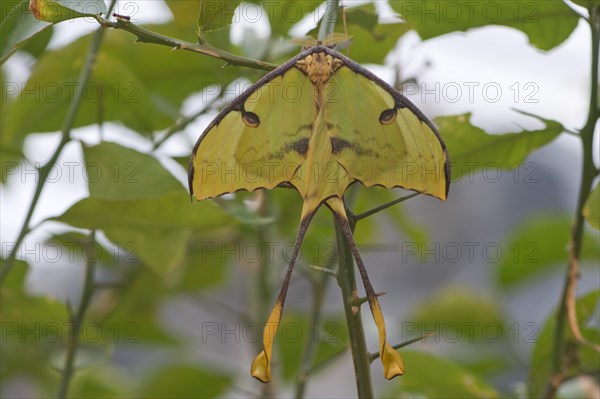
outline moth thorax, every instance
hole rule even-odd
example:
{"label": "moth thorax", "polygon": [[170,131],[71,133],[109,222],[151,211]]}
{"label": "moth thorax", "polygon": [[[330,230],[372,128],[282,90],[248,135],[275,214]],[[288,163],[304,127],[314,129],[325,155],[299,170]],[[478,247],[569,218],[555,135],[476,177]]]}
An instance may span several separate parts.
{"label": "moth thorax", "polygon": [[321,85],[327,82],[330,77],[342,64],[340,60],[325,53],[314,53],[297,62],[297,67],[307,75],[313,84],[317,85]]}

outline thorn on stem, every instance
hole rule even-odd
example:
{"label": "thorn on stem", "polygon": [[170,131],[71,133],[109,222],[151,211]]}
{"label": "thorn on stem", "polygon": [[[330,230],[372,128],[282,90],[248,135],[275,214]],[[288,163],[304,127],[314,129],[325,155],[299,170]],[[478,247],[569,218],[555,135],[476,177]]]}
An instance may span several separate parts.
{"label": "thorn on stem", "polygon": [[338,276],[337,275],[337,271],[332,269],[318,266],[310,264],[308,264],[308,267],[316,271],[322,272],[330,275],[334,277]]}
{"label": "thorn on stem", "polygon": [[[356,298],[353,302],[353,306],[359,306],[368,301],[368,297],[359,297],[361,298]],[[384,293],[386,292],[379,292],[375,294],[377,296],[375,297],[380,297],[386,294]]]}
{"label": "thorn on stem", "polygon": [[131,17],[129,16],[118,14],[117,13],[113,13],[112,16],[118,19],[122,19],[128,21],[130,21]]}

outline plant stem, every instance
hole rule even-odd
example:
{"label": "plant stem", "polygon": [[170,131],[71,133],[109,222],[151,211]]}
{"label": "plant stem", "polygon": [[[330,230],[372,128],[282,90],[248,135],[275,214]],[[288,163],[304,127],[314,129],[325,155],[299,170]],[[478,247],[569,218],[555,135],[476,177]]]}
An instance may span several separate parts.
{"label": "plant stem", "polygon": [[360,306],[356,306],[356,301],[359,299],[354,272],[354,264],[350,247],[339,225],[336,220],[336,237],[339,256],[339,264],[337,276],[337,280],[342,292],[345,315],[349,334],[349,340],[354,366],[358,398],[373,398],[370,373],[370,356],[366,344],[365,336],[362,322]]}
{"label": "plant stem", "polygon": [[334,32],[335,27],[336,23],[339,6],[339,0],[327,0],[326,4],[326,8],[320,24],[318,36],[318,40],[324,40],[329,35]]}
{"label": "plant stem", "polygon": [[96,15],[96,19],[102,27],[123,30],[131,33],[137,36],[137,41],[145,43],[151,43],[163,45],[176,49],[186,50],[202,54],[225,61],[227,65],[247,67],[265,70],[270,70],[275,69],[277,65],[262,61],[243,57],[230,53],[224,51],[214,47],[207,43],[197,44],[181,40],[157,33],[141,27],[125,19],[117,17],[116,22],[108,21]]}
{"label": "plant stem", "polygon": [[[95,289],[94,280],[97,259],[89,258],[86,262],[85,276],[80,303],[76,314],[71,316],[69,327],[69,340],[65,365],[62,371],[60,383],[57,398],[62,399],[67,398],[69,387],[74,373],[75,363],[75,357],[78,347],[82,324],[84,320],[85,314],[88,308]],[[91,231],[89,239],[89,244],[95,244],[95,231]]]}
{"label": "plant stem", "polygon": [[[36,188],[25,218],[12,250],[6,260],[0,274],[0,285],[3,282],[13,266],[19,248],[27,234],[31,231],[30,226],[31,219],[38,203],[39,199],[48,177],[66,144],[70,141],[70,134],[77,114],[84,96],[84,93],[96,62],[97,56],[104,33],[104,29],[98,29],[95,33],[92,40],[83,69],[81,71],[76,88],[73,99],[67,111],[61,130],[61,139],[57,147],[48,162],[39,169],[39,174]],[[109,15],[114,7],[116,0],[112,0],[108,10]]]}
{"label": "plant stem", "polygon": [[572,230],[568,266],[558,311],[554,339],[551,376],[547,386],[545,397],[550,398],[554,397],[562,381],[568,376],[563,375],[564,363],[564,357],[567,345],[566,338],[566,326],[568,325],[576,338],[582,338],[577,322],[575,305],[576,301],[576,287],[579,274],[579,264],[583,238],[584,224],[583,209],[591,191],[594,178],[597,170],[593,161],[593,143],[594,129],[600,116],[598,105],[598,61],[600,42],[600,6],[589,7],[590,15],[589,22],[591,29],[592,58],[591,73],[591,86],[588,119],[580,134],[583,153],[581,182],[579,191],[574,224]]}
{"label": "plant stem", "polygon": [[48,162],[39,169],[39,174],[37,183],[32,200],[30,204],[25,218],[12,250],[8,256],[0,272],[0,284],[2,284],[13,266],[16,259],[17,252],[27,234],[31,231],[30,225],[31,219],[39,200],[42,191],[45,185],[48,176],[66,144],[70,141],[70,136],[63,133],[60,142]]}
{"label": "plant stem", "polygon": [[[367,349],[360,307],[355,304],[359,297],[355,281],[354,264],[349,244],[344,235],[341,227],[334,216],[337,246],[339,257],[339,264],[337,272],[337,281],[342,293],[346,321],[348,329],[350,347],[354,365],[357,394],[359,398],[373,398],[370,372],[370,357]],[[334,31],[337,16],[339,0],[327,0],[325,13],[321,21],[318,40],[323,40]],[[352,231],[355,225],[353,215],[348,215]]]}
{"label": "plant stem", "polygon": [[181,131],[185,129],[189,124],[195,121],[198,117],[206,112],[206,108],[199,111],[188,117],[182,117],[177,120],[174,125],[169,128],[162,137],[155,141],[152,146],[152,151],[156,151],[161,145],[176,133]]}

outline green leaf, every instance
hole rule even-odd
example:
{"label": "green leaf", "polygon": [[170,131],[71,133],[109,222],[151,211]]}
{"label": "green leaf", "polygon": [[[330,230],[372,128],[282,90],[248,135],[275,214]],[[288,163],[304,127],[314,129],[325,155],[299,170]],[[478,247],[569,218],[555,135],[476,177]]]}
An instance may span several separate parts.
{"label": "green leaf", "polygon": [[432,339],[455,342],[457,340],[464,344],[471,345],[477,342],[495,342],[508,333],[502,312],[496,299],[472,291],[463,287],[452,287],[445,290],[418,306],[409,318],[421,331],[414,330],[412,335],[403,337],[403,341],[413,339],[423,334],[435,331],[438,338],[434,335]]}
{"label": "green leaf", "polygon": [[[1,6],[0,41],[0,64],[2,64],[16,51],[24,46],[35,38],[45,40],[42,32],[51,31],[51,24],[47,22],[36,20],[28,9],[29,5],[29,0],[9,0],[2,2]],[[4,98],[1,102],[5,102]]]}
{"label": "green leaf", "polygon": [[[178,117],[181,104],[190,94],[208,89],[216,93],[215,85],[228,83],[235,77],[245,73],[232,68],[222,69],[222,61],[183,51],[174,52],[162,46],[132,43],[134,37],[126,32],[110,30],[105,33],[104,39],[92,77],[86,85],[80,109],[74,122],[74,127],[96,124],[99,120],[120,122],[142,134],[150,134],[157,130],[170,127]],[[65,47],[44,53],[34,67],[31,75],[20,91],[8,96],[3,120],[3,140],[8,143],[19,143],[28,133],[53,132],[61,129],[68,108],[74,96],[75,89],[79,84],[78,79],[92,36],[86,35]],[[182,29],[176,26],[162,29],[164,34],[177,33]]]}
{"label": "green leaf", "polygon": [[[551,315],[546,321],[533,351],[528,382],[528,392],[527,397],[542,397],[551,373],[553,351],[555,350],[554,337],[556,325],[556,314],[554,310]],[[600,370],[600,358],[594,349],[577,344],[568,326],[565,325],[565,347],[568,351],[567,356],[569,360],[564,375],[578,375],[583,370]],[[576,306],[577,318],[581,332],[588,341],[598,343],[600,339],[600,327],[598,318],[594,316],[597,312],[600,305],[600,290],[596,290],[577,299]]]}
{"label": "green leaf", "polygon": [[11,144],[5,144],[3,141],[2,136],[0,136],[0,159],[1,175],[0,177],[3,184],[7,182],[8,177],[14,174],[18,175],[21,171],[21,162],[24,156],[20,150],[16,148]]}
{"label": "green leaf", "polygon": [[[347,11],[347,18],[348,34],[352,36],[352,44],[349,50],[349,55],[362,63],[368,63],[383,64],[386,56],[389,52],[395,48],[399,38],[410,29],[410,25],[403,23],[393,23],[379,24],[377,15],[374,9],[371,12],[370,8],[375,6],[371,5],[366,7],[353,8]],[[338,31],[343,32],[343,20],[337,19],[341,26],[338,25]]]}
{"label": "green leaf", "polygon": [[[15,325],[19,330],[25,330],[29,327],[33,326],[37,323],[48,323],[67,320],[67,310],[65,306],[54,297],[46,296],[40,296],[36,297],[27,295],[24,291],[22,287],[7,287],[2,288],[1,295],[2,323],[8,323],[18,322],[23,324]],[[39,341],[44,332],[40,329],[33,328],[34,333],[29,337],[18,334],[10,335],[11,339],[30,341],[32,342]]]}
{"label": "green leaf", "polygon": [[345,10],[346,16],[346,21],[348,25],[356,25],[368,31],[372,31],[377,27],[379,19],[377,14],[373,6],[371,5],[365,7],[351,8],[349,10]]}
{"label": "green leaf", "polygon": [[[382,235],[379,221],[384,218],[392,222],[398,229],[401,233],[407,237],[409,241],[416,244],[419,251],[427,237],[427,231],[412,219],[410,215],[405,211],[405,203],[401,203],[392,206],[373,216],[361,220],[356,230],[357,235],[363,234],[363,230],[366,222],[370,228],[363,236],[365,240],[372,241],[373,235],[378,236]],[[358,214],[369,210],[410,194],[406,191],[398,189],[390,190],[379,187],[371,187],[367,189],[357,186],[359,192],[356,202],[352,207],[354,212]],[[419,197],[408,200],[411,201],[419,201]]]}
{"label": "green leaf", "polygon": [[[302,198],[295,189],[278,189],[265,191],[266,202],[270,207],[268,213],[274,216],[276,220],[274,224],[283,235],[295,238],[298,228],[300,222],[299,217],[302,207]],[[315,229],[309,229],[308,232]]]}
{"label": "green leaf", "polygon": [[157,271],[163,272],[178,266],[184,257],[186,245],[192,229],[202,229],[206,231],[227,224],[233,225],[233,220],[212,203],[208,201],[191,204],[188,196],[183,193],[173,193],[154,198],[131,200],[110,200],[95,198],[87,198],[78,202],[60,216],[50,219],[82,228],[103,230],[108,238],[120,246],[129,249],[146,264]]}
{"label": "green leaf", "polygon": [[254,242],[251,249],[249,244],[238,241],[238,236],[224,235],[223,237],[213,234],[207,235],[199,232],[190,236],[182,265],[181,272],[178,276],[178,281],[177,288],[181,290],[189,290],[193,291],[220,284],[231,274],[231,263],[237,264],[243,261],[247,261],[249,256],[253,256],[261,250]]}
{"label": "green leaf", "polygon": [[73,398],[84,399],[94,399],[98,398],[109,399],[120,399],[134,396],[131,387],[134,383],[128,376],[126,372],[118,367],[107,367],[108,365],[91,365],[86,364],[85,367],[81,367],[73,377],[69,392],[69,396]]}
{"label": "green leaf", "polygon": [[116,264],[122,267],[122,263],[133,263],[138,261],[133,254],[120,253],[118,249],[114,247],[107,247],[97,241],[91,243],[89,239],[89,235],[78,232],[73,231],[50,236],[45,242],[46,245],[53,246],[61,246],[61,258],[70,263],[79,262],[83,263],[89,260],[93,260],[104,266],[113,266]]}
{"label": "green leaf", "polygon": [[[89,35],[63,48],[45,53],[35,65],[31,75],[18,95],[9,99],[4,132],[8,141],[16,141],[33,132],[50,132],[60,130],[70,103],[74,100],[75,88],[79,86],[78,78],[89,43]],[[142,67],[138,71],[128,68],[121,59],[113,55],[107,54],[110,44],[106,43],[98,57],[98,62],[91,80],[86,84],[81,106],[74,123],[74,127],[96,124],[102,114],[105,121],[117,120],[141,132],[149,132],[155,127],[169,125],[175,116],[157,110],[149,90],[144,90],[145,85],[138,77]],[[129,42],[129,47],[136,47]]]}
{"label": "green leaf", "polygon": [[228,214],[234,217],[244,224],[259,226],[264,226],[273,223],[273,218],[260,215],[258,211],[250,209],[246,201],[257,201],[264,202],[264,192],[260,191],[261,192],[251,192],[253,193],[240,192],[236,194],[235,198],[231,199],[218,199],[217,201],[221,208]]}
{"label": "green leaf", "polygon": [[393,9],[400,14],[419,34],[424,39],[428,39],[456,31],[465,31],[475,28],[490,25],[499,25],[511,27],[519,30],[527,35],[531,44],[542,50],[550,50],[565,41],[571,34],[577,25],[579,18],[562,0],[544,0],[521,2],[514,2],[487,0],[476,2],[442,2],[431,0],[426,0],[421,2],[405,1],[394,1],[389,3]]}
{"label": "green leaf", "polygon": [[167,293],[165,274],[158,274],[147,268],[140,268],[125,278],[123,285],[114,290],[106,291],[105,296],[98,299],[105,299],[104,306],[91,306],[87,314],[88,320],[98,320],[102,328],[102,336],[109,342],[117,343],[135,348],[141,343],[152,343],[172,345],[177,343],[177,339],[168,333],[165,328],[165,324],[161,322],[159,315],[161,304]]}
{"label": "green leaf", "polygon": [[452,180],[458,180],[463,176],[474,171],[491,166],[504,169],[514,168],[524,161],[531,152],[547,144],[557,137],[563,130],[563,126],[557,122],[541,119],[546,125],[545,129],[533,131],[525,131],[518,133],[508,133],[500,135],[488,135],[481,129],[470,124],[470,114],[454,116],[439,117],[434,120],[447,146],[452,165]]}
{"label": "green leaf", "polygon": [[101,0],[88,0],[84,2],[73,2],[69,0],[30,0],[29,5],[29,9],[34,16],[39,20],[55,23],[77,18],[90,17],[106,14],[107,12],[106,4]]}
{"label": "green leaf", "polygon": [[600,230],[600,183],[592,191],[589,196],[587,200],[583,209],[583,214],[589,224],[598,230]]}
{"label": "green leaf", "polygon": [[472,359],[461,360],[460,365],[481,376],[493,378],[501,373],[508,371],[512,367],[514,367],[514,358],[506,356],[506,352],[500,353],[486,353],[485,355]]}
{"label": "green leaf", "polygon": [[157,272],[163,273],[172,270],[180,265],[185,255],[186,244],[190,235],[190,229],[150,229],[144,230],[140,227],[110,227],[102,229],[109,239],[124,249],[129,249],[133,255],[138,257],[147,265]]}
{"label": "green leaf", "polygon": [[141,232],[152,229],[179,229],[184,228],[211,229],[232,222],[232,219],[213,203],[209,201],[202,201],[191,204],[189,196],[184,193],[169,193],[156,198],[133,200],[108,200],[96,198],[85,198],[74,205],[62,215],[49,219],[70,224],[80,228],[99,229],[121,227],[127,227],[136,228]]}
{"label": "green leaf", "polygon": [[[571,220],[567,217],[558,217],[554,215],[541,215],[525,221],[511,233],[505,246],[508,250],[503,257],[496,270],[496,277],[500,287],[507,288],[557,267],[564,267],[567,261],[571,227]],[[600,246],[596,237],[590,234],[584,234],[581,258],[597,264],[600,259]]]}
{"label": "green leaf", "polygon": [[[7,275],[6,279],[2,284],[3,286],[14,290],[20,292],[24,291],[25,279],[29,270],[29,265],[25,261],[19,260],[14,260],[12,265],[11,272]],[[0,271],[4,268],[5,263],[5,259],[0,259]]]}
{"label": "green leaf", "polygon": [[141,391],[137,396],[150,398],[171,398],[175,399],[186,398],[213,398],[219,396],[228,388],[231,383],[231,377],[221,373],[217,373],[214,368],[207,370],[196,366],[179,364],[164,367],[151,374],[147,379]]}
{"label": "green leaf", "polygon": [[3,131],[0,135],[0,182],[6,183],[9,176],[14,175],[19,176],[21,169],[21,162],[24,157],[21,149],[24,140],[17,140],[9,141],[5,133],[7,101],[10,92],[16,93],[19,89],[18,82],[7,82],[5,73],[3,68],[0,68],[0,82],[2,89],[3,98],[0,102],[0,115],[3,115],[0,119],[0,131]]}
{"label": "green leaf", "polygon": [[321,3],[317,1],[311,1],[302,0],[298,1],[274,2],[263,2],[262,5],[268,14],[273,36],[280,36],[287,37],[290,29],[296,24],[305,18],[309,14],[315,11]]}
{"label": "green leaf", "polygon": [[309,325],[309,320],[305,315],[292,313],[288,314],[286,313],[283,317],[279,328],[278,337],[276,341],[282,361],[282,371],[284,379],[288,380],[293,380],[297,375],[309,341],[315,345],[315,349],[313,361],[310,366],[313,367],[318,364],[335,355],[348,346],[348,340],[346,324],[344,320],[339,318],[323,320],[314,325]]}
{"label": "green leaf", "polygon": [[197,31],[198,13],[200,9],[200,4],[202,0],[189,0],[185,1],[175,0],[165,0],[165,2],[173,14],[174,18],[169,24],[153,29],[165,34],[161,29],[171,29],[175,25],[177,26],[180,34],[178,35],[173,35],[173,37],[179,37],[184,38],[189,37],[197,40]]}
{"label": "green leaf", "polygon": [[40,57],[46,49],[49,43],[52,38],[54,31],[53,25],[44,30],[35,35],[35,40],[28,40],[21,48],[21,50],[26,52],[36,58]]}
{"label": "green leaf", "polygon": [[90,147],[83,145],[83,151],[85,162],[87,179],[91,197],[102,199],[126,200],[159,197],[166,194],[173,193],[185,194],[185,190],[180,182],[171,175],[160,163],[156,158],[129,148],[110,142],[103,142],[95,146]]}
{"label": "green leaf", "polygon": [[[382,64],[386,55],[393,49],[394,49],[399,38],[411,28],[408,24],[400,23],[394,23],[378,24],[378,16],[372,3],[364,6],[348,9],[346,12],[346,27],[344,27],[344,22],[341,16],[336,20],[335,32],[343,32],[347,29],[348,35],[352,36],[351,42],[352,42],[346,54],[361,63],[369,63]],[[318,33],[318,26],[308,34],[316,37]]]}
{"label": "green leaf", "polygon": [[[174,345],[179,341],[165,330],[166,325],[160,321],[159,310],[167,292],[166,285],[168,284],[163,274],[158,274],[148,269],[143,268],[135,271],[124,279],[124,285],[116,289],[103,291],[104,295],[98,297],[98,301],[104,300],[104,302],[91,307],[87,313],[87,320],[97,320],[102,329],[102,337],[109,342],[116,343],[135,349],[141,344],[159,344]],[[118,304],[115,309],[114,304]]]}
{"label": "green leaf", "polygon": [[200,3],[200,10],[198,20],[198,28],[201,33],[220,29],[231,25],[235,10],[242,0],[202,0]]}
{"label": "green leaf", "polygon": [[22,261],[16,261],[13,265],[13,269],[0,289],[0,323],[2,327],[2,340],[0,340],[0,351],[2,355],[2,363],[11,367],[3,367],[2,374],[3,381],[7,381],[12,377],[27,376],[47,389],[55,389],[56,372],[52,368],[50,364],[51,352],[63,347],[68,340],[68,315],[66,306],[53,297],[47,296],[30,296],[25,290],[25,280],[28,268],[26,263]]}
{"label": "green leaf", "polygon": [[[24,377],[28,379],[28,388],[33,392],[50,392],[55,391],[58,383],[58,373],[50,365],[50,351],[62,344],[58,343],[49,345],[45,342],[48,337],[52,342],[55,336],[45,337],[37,336],[37,343],[34,337],[36,326],[42,327],[42,325],[33,323],[27,326],[23,325],[24,330],[14,330],[11,324],[3,324],[3,342],[0,342],[0,350],[3,364],[11,366],[3,368],[0,386],[3,391],[9,384]],[[57,325],[62,326],[67,320],[60,320],[55,323],[43,325],[48,329],[52,329]],[[13,339],[13,335],[20,337],[29,337],[20,341]],[[53,333],[57,332],[54,328]]]}
{"label": "green leaf", "polygon": [[396,390],[385,397],[424,397],[430,399],[438,398],[442,399],[451,398],[499,398],[499,393],[479,376],[453,363],[432,354],[413,351],[401,351],[406,367],[406,374],[400,381]]}

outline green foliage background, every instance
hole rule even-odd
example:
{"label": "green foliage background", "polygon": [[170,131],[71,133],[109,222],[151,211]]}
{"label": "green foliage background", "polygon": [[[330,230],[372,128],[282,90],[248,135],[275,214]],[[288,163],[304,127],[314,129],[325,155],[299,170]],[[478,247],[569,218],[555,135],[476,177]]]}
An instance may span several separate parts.
{"label": "green foliage background", "polygon": [[[55,213],[37,225],[60,222],[60,228],[43,242],[84,255],[92,242],[95,256],[78,256],[69,263],[88,270],[93,262],[93,284],[75,287],[91,300],[77,320],[82,301],[34,294],[27,287],[27,276],[34,260],[18,257],[3,272],[0,321],[2,325],[0,373],[2,393],[22,392],[35,397],[53,396],[65,379],[65,359],[69,350],[75,353],[69,397],[147,397],[164,398],[286,395],[299,384],[298,375],[314,378],[337,367],[342,358],[350,362],[342,308],[321,312],[318,325],[322,330],[307,358],[308,333],[300,341],[280,340],[274,383],[267,387],[248,381],[250,358],[261,342],[233,344],[221,363],[191,355],[198,331],[182,334],[167,323],[164,308],[173,301],[189,300],[227,322],[262,323],[277,291],[285,259],[236,260],[210,254],[216,242],[221,249],[251,242],[264,249],[270,241],[289,242],[294,238],[301,203],[293,191],[282,189],[256,195],[241,193],[232,198],[190,204],[187,188],[171,173],[172,168],[185,169],[193,144],[185,134],[187,124],[212,115],[227,87],[242,77],[253,82],[265,73],[255,68],[223,67],[223,60],[146,43],[134,43],[132,35],[119,29],[106,29],[89,82],[101,90],[101,101],[82,101],[67,137],[81,152],[88,176],[88,194],[60,214]],[[530,359],[525,359],[528,375],[506,384],[508,374],[522,358],[513,354],[521,349],[507,337],[513,332],[502,302],[516,286],[536,286],[536,278],[567,265],[572,215],[532,214],[506,238],[507,243],[536,242],[536,262],[532,264],[524,256],[504,258],[494,266],[494,292],[486,294],[456,286],[427,294],[430,299],[413,305],[409,320],[430,332],[447,323],[501,326],[502,342],[489,344],[481,327],[459,333],[470,342],[456,342],[449,353],[427,339],[402,350],[408,374],[391,382],[376,379],[378,396],[444,398],[541,397],[551,377],[556,318],[553,312],[535,335]],[[237,2],[166,0],[175,20],[143,28],[192,43],[200,39],[222,51],[279,64],[297,53],[298,48],[289,44],[289,31],[301,18],[311,15],[321,4],[310,1],[289,2],[299,14],[290,20],[271,2],[254,1],[268,11],[271,33],[266,45],[241,49],[230,42],[230,22]],[[46,49],[55,29],[53,23],[36,21],[28,11],[28,1],[2,1],[1,54],[3,64],[15,54],[26,53],[35,62],[19,93],[33,93],[53,85],[68,87],[78,80],[95,34],[88,34],[60,48]],[[405,22],[380,23],[373,3],[348,8],[334,30],[353,35],[350,56],[358,62],[380,64],[406,33],[415,30],[424,41],[444,35],[489,25],[484,18],[432,21],[422,17],[422,7],[435,7],[436,1],[390,1],[391,8],[405,17]],[[509,131],[493,136],[470,123],[471,114],[442,116],[436,121],[457,171],[469,170],[468,165],[492,163],[508,170],[526,161],[528,155],[566,133],[560,122],[539,118],[545,127],[534,131]],[[0,135],[3,191],[14,190],[19,183],[10,176],[28,163],[24,143],[33,136],[62,130],[74,96],[59,96],[57,101],[16,94],[3,66]],[[522,16],[494,22],[525,33],[531,46],[543,51],[552,50],[568,39],[582,17],[563,1],[529,1],[518,4]],[[565,368],[566,376],[592,375],[598,390],[599,354],[567,333],[565,340],[575,353]],[[582,333],[587,340],[599,344],[598,306],[600,291],[596,290],[578,295],[577,308]],[[429,242],[431,234],[400,207],[385,211],[398,232],[415,242]],[[303,266],[296,278],[309,280],[307,296],[322,311],[328,276]],[[367,210],[402,194],[375,189],[350,192],[357,209]],[[321,212],[305,241],[304,248],[335,241],[330,217]],[[242,274],[245,308],[232,309],[212,295],[236,280]],[[97,24],[90,8],[67,11],[68,2],[41,2],[63,14],[45,16],[55,23],[75,17]],[[183,102],[196,92],[215,87],[222,91],[195,115],[183,114]],[[116,125],[126,127],[144,146],[144,151],[103,139],[103,132]],[[581,260],[598,266],[600,246],[597,231],[586,225]],[[304,312],[286,311],[284,322],[308,332],[319,312],[309,308]],[[598,184],[582,210],[590,225],[599,229]],[[357,228],[357,243],[376,241],[378,225],[370,218]],[[98,327],[101,340],[82,332],[80,343],[68,336],[74,321]],[[167,154],[159,150],[173,136],[190,142],[187,153]],[[504,15],[514,15],[515,2],[479,1],[500,7]],[[304,262],[328,267],[328,259],[321,253]],[[328,342],[327,321],[338,326],[335,342]],[[577,1],[593,15],[600,13],[595,2]],[[3,238],[3,264],[11,255],[10,243]],[[87,127],[86,131],[73,140],[70,130]],[[103,1],[93,1],[98,10],[107,10]],[[248,198],[259,202],[257,208],[246,205]],[[56,329],[43,327],[57,326],[63,334],[56,340]],[[452,178],[456,182],[465,177],[459,171]],[[345,383],[351,384],[353,376],[344,375]],[[144,359],[143,352],[157,354]]]}

